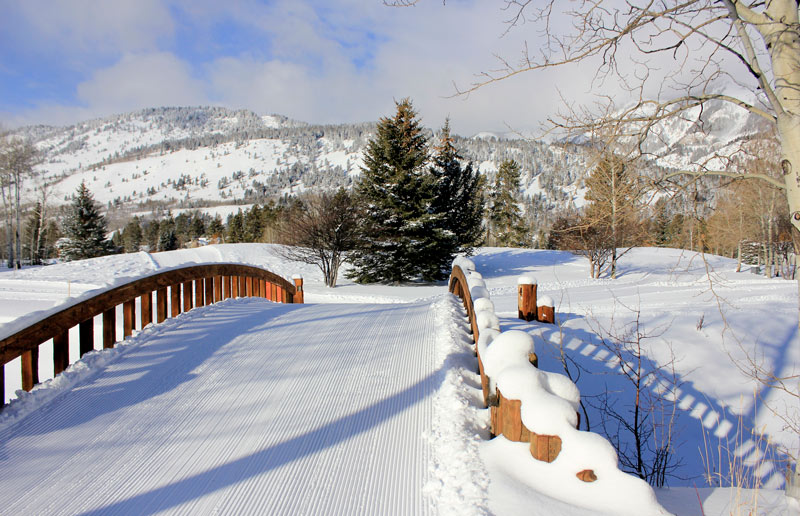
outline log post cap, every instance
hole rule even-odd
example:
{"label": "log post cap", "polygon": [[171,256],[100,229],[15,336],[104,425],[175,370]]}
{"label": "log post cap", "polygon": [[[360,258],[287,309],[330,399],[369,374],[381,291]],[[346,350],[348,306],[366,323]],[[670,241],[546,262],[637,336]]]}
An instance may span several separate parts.
{"label": "log post cap", "polygon": [[537,307],[542,307],[544,306],[554,308],[555,304],[553,300],[550,296],[546,295],[542,295],[537,298]]}

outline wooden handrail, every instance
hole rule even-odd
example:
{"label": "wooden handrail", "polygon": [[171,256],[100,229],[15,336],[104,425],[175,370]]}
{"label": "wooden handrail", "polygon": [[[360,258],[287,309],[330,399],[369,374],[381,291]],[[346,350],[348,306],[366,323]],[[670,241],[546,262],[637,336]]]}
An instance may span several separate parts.
{"label": "wooden handrail", "polygon": [[[303,302],[302,280],[295,281],[296,285],[273,273],[257,267],[237,264],[206,264],[171,269],[126,283],[62,309],[0,340],[0,399],[4,400],[4,365],[18,357],[23,357],[22,372],[23,388],[29,391],[38,380],[38,346],[54,338],[54,370],[57,375],[68,366],[68,330],[76,325],[80,327],[81,355],[94,348],[93,317],[103,314],[103,347],[113,347],[116,337],[115,309],[117,305],[123,305],[123,338],[131,335],[135,321],[135,299],[141,296],[141,328],[154,321],[161,322],[167,317],[167,288],[170,292],[173,317],[193,306],[203,306],[232,297],[256,296],[283,303]],[[154,290],[157,294],[154,308],[151,294]],[[191,296],[191,284],[194,283],[194,297]],[[181,304],[181,289],[184,294]]]}
{"label": "wooden handrail", "polygon": [[461,267],[453,264],[449,281],[449,291],[459,297],[463,303],[469,319],[472,332],[473,341],[477,344],[479,336],[479,330],[469,287],[466,277]]}

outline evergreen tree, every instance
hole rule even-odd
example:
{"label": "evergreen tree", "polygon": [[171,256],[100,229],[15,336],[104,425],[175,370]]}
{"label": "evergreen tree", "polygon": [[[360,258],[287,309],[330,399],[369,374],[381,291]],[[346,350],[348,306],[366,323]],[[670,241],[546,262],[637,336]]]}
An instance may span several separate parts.
{"label": "evergreen tree", "polygon": [[382,118],[378,123],[376,136],[367,144],[360,181],[357,186],[357,193],[364,208],[361,245],[352,255],[351,262],[355,266],[349,276],[360,282],[402,282],[419,278],[425,280],[438,279],[439,275],[436,266],[440,260],[436,239],[431,237],[436,233],[441,216],[433,213],[432,206],[436,193],[436,181],[426,165],[428,160],[427,140],[409,98],[396,103],[397,111],[393,118]]}
{"label": "evergreen tree", "polygon": [[512,159],[506,159],[500,164],[490,196],[490,201],[488,219],[488,239],[491,244],[502,247],[523,247],[526,243],[527,237],[519,205],[519,195],[521,174],[519,164]]}
{"label": "evergreen tree", "polygon": [[176,224],[170,212],[168,216],[159,223],[159,230],[157,251],[169,251],[178,249],[179,245],[176,230]]}
{"label": "evergreen tree", "polygon": [[231,243],[237,243],[244,242],[244,216],[240,208],[236,214],[228,216],[227,233],[226,242]]}
{"label": "evergreen tree", "polygon": [[221,216],[218,213],[209,223],[206,232],[207,236],[212,237],[220,237],[224,235],[225,229]]}
{"label": "evergreen tree", "polygon": [[112,253],[111,243],[106,239],[107,228],[105,218],[100,214],[99,209],[86,185],[83,181],[79,186],[66,215],[62,223],[64,237],[59,242],[59,250],[61,258],[67,261],[96,257]]}
{"label": "evergreen tree", "polygon": [[482,237],[482,220],[484,205],[482,190],[482,178],[473,168],[472,162],[462,167],[463,159],[454,144],[454,140],[450,135],[449,118],[442,129],[439,139],[439,143],[434,149],[433,164],[429,170],[436,180],[436,195],[432,204],[433,213],[441,216],[439,232],[435,234],[440,255],[439,262],[431,265],[444,272],[456,253],[470,253],[475,246],[480,244]]}
{"label": "evergreen tree", "polygon": [[127,223],[123,230],[122,239],[124,251],[128,253],[134,252],[138,252],[143,240],[143,234],[139,217],[135,216],[132,220]]}

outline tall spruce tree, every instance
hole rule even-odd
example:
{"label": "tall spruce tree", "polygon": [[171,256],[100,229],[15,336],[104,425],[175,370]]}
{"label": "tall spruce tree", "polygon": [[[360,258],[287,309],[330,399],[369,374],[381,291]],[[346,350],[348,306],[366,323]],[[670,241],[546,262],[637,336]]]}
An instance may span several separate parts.
{"label": "tall spruce tree", "polygon": [[482,219],[484,206],[482,177],[473,168],[472,162],[462,167],[463,158],[455,147],[447,119],[441,131],[438,144],[434,147],[433,165],[429,168],[436,181],[436,195],[432,205],[433,213],[441,215],[441,227],[439,245],[440,261],[436,264],[440,273],[444,271],[457,253],[470,253],[482,240]]}
{"label": "tall spruce tree", "polygon": [[113,253],[110,241],[106,237],[107,229],[105,217],[100,214],[98,205],[83,181],[79,186],[68,209],[67,214],[62,223],[64,237],[59,242],[59,249],[60,257],[67,261],[97,257]]}
{"label": "tall spruce tree", "polygon": [[438,279],[439,275],[436,266],[440,260],[437,237],[442,232],[439,223],[441,215],[433,213],[432,205],[436,196],[436,180],[427,167],[428,157],[428,142],[410,100],[406,98],[396,103],[397,110],[394,117],[380,119],[376,136],[367,144],[360,182],[357,186],[357,194],[364,207],[365,214],[361,229],[361,245],[353,253],[351,261],[354,266],[349,276],[360,282],[386,282],[395,283],[418,279],[429,280]]}
{"label": "tall spruce tree", "polygon": [[519,195],[521,174],[519,165],[514,159],[506,159],[500,164],[490,196],[490,201],[488,223],[488,240],[492,245],[504,247],[520,247],[525,245],[527,237],[519,205]]}

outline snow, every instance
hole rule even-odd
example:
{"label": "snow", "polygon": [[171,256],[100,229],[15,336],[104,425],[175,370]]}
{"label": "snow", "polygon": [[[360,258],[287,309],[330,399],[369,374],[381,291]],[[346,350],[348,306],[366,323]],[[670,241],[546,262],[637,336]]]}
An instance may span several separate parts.
{"label": "snow", "polygon": [[[0,416],[0,441],[3,447],[0,513],[32,513],[36,503],[60,503],[37,512],[91,512],[102,507],[177,512],[285,513],[322,511],[469,514],[660,514],[654,499],[672,513],[718,515],[753,506],[758,514],[792,514],[800,507],[781,492],[784,462],[751,429],[765,430],[770,441],[796,448],[797,439],[769,409],[797,410],[796,399],[777,389],[764,389],[740,370],[750,357],[778,376],[798,375],[797,283],[734,272],[736,261],[670,249],[634,249],[620,261],[619,279],[589,279],[587,260],[566,252],[483,248],[470,258],[457,258],[467,276],[486,284],[476,288],[475,311],[495,315],[503,332],[483,328],[477,348],[505,397],[516,388],[535,393],[536,403],[523,403],[523,422],[541,430],[557,430],[564,441],[561,454],[551,465],[533,460],[526,444],[488,438],[488,422],[464,311],[443,285],[357,285],[344,279],[336,289],[326,288],[318,268],[284,261],[267,244],[232,244],[155,254],[139,253],[0,273],[0,332],[131,279],[188,263],[242,263],[264,267],[284,277],[304,276],[306,305],[301,309],[254,300],[233,300],[198,309],[140,331],[115,349],[90,352],[58,378],[45,382],[29,393],[19,393],[19,360],[6,365],[6,395],[16,399]],[[620,390],[617,364],[599,339],[624,332],[637,318],[648,337],[643,343],[648,367],[675,359],[678,386],[677,449],[686,462],[666,488],[653,491],[636,478],[618,471],[612,448],[602,437],[574,429],[577,401]],[[744,450],[760,483],[757,489],[704,487],[703,442],[717,465],[726,459],[717,449]],[[557,326],[517,320],[517,279],[525,275],[536,275],[539,295],[555,301]],[[360,418],[371,402],[387,409],[384,420],[373,425]],[[562,351],[582,368],[574,383],[563,375]],[[40,347],[41,378],[52,375],[51,349]],[[574,477],[576,467],[594,469],[599,480],[587,484]],[[501,352],[498,367],[493,355],[510,333],[514,360]],[[207,395],[224,384],[233,390],[218,394],[219,407],[193,396]],[[225,375],[231,357],[244,357],[245,365]],[[24,456],[41,464],[34,468],[11,465]],[[349,441],[361,443],[374,455],[357,455]],[[527,351],[536,349],[540,370],[527,363]],[[191,437],[180,421],[187,421],[205,436]],[[115,393],[107,402],[94,402],[102,392]],[[365,498],[343,479],[359,482]],[[299,505],[282,505],[289,492]],[[398,335],[407,336],[408,345],[394,345]],[[361,504],[357,510],[345,503],[347,496]],[[391,493],[403,502],[381,503]],[[308,310],[319,310],[314,317],[300,318]],[[26,501],[14,496],[40,492]],[[252,432],[253,425],[276,430]],[[398,464],[392,472],[380,464]],[[414,404],[401,393],[414,393]],[[136,477],[147,470],[150,480]]]}

